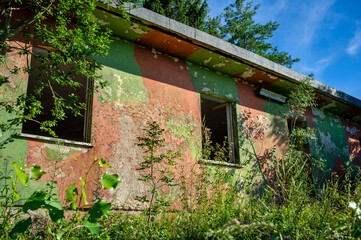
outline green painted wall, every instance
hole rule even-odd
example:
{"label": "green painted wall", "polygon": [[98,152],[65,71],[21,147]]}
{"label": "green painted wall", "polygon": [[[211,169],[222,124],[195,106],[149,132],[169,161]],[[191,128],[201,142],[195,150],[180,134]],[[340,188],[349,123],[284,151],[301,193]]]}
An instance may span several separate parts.
{"label": "green painted wall", "polygon": [[133,101],[144,102],[148,100],[148,93],[146,88],[143,83],[143,77],[133,54],[135,45],[122,40],[114,39],[110,46],[110,50],[108,55],[104,57],[94,57],[97,61],[104,65],[102,72],[103,79],[108,82],[108,86],[100,91],[101,93],[98,100],[101,102],[104,101],[113,102],[122,101],[120,102],[129,101]]}
{"label": "green painted wall", "polygon": [[[21,124],[18,125],[12,125],[11,128],[5,131],[0,131],[0,191],[4,190],[5,186],[9,184],[9,179],[7,179],[6,184],[4,177],[8,177],[13,176],[14,181],[17,178],[12,163],[15,162],[20,163],[21,159],[26,165],[26,160],[28,153],[28,140],[19,136],[22,128]],[[26,92],[27,85],[27,81],[24,81],[24,77],[20,75],[15,76],[13,75],[9,78],[11,83],[2,84],[0,87],[0,101],[7,103],[16,101],[17,97]],[[20,181],[17,189],[21,197],[25,198],[31,195],[35,188],[36,189],[44,188],[47,183],[38,182],[30,180],[28,185],[31,187],[24,188]],[[2,108],[0,108],[0,124],[8,124],[12,122],[16,116],[7,112]],[[6,70],[0,66],[0,71],[4,71],[6,74]],[[12,63],[7,62],[10,66]]]}
{"label": "green painted wall", "polygon": [[201,66],[209,67],[210,68],[215,69],[215,71],[219,71],[224,72],[232,76],[238,74],[247,70],[248,68],[247,66],[241,63],[228,58],[226,58],[222,56],[211,51],[204,49],[200,49],[202,50],[198,50],[188,57],[187,60],[188,61],[195,63]]}
{"label": "green painted wall", "polygon": [[342,161],[346,169],[348,169],[354,165],[349,152],[346,133],[343,125],[341,121],[338,117],[327,112],[324,112],[318,109],[312,109],[313,114],[314,116],[313,120],[315,124],[316,128],[316,133],[318,140],[317,144],[311,144],[311,153],[316,156],[318,156],[325,160],[325,164],[324,173],[322,174],[324,178],[328,178],[330,173],[334,166],[336,160],[338,159]]}
{"label": "green painted wall", "polygon": [[239,100],[237,90],[234,79],[228,76],[210,71],[208,69],[201,67],[197,65],[188,63],[189,73],[191,77],[192,83],[196,92],[200,93],[201,92],[206,92],[211,94],[229,99],[239,103]]}

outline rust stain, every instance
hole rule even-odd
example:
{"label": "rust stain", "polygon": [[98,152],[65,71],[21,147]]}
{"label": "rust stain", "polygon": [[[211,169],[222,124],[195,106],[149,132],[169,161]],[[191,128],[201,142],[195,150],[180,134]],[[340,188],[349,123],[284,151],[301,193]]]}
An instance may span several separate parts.
{"label": "rust stain", "polygon": [[316,123],[314,121],[314,116],[312,112],[311,108],[307,108],[306,110],[305,117],[306,115],[307,126],[311,128],[316,128]]}
{"label": "rust stain", "polygon": [[263,118],[263,113],[264,99],[257,97],[255,94],[256,87],[244,84],[237,82],[236,84],[237,88],[238,96],[241,109],[244,115],[237,117],[242,117],[245,122],[243,127],[244,127],[250,131],[257,131],[249,134],[252,136],[252,141],[255,147],[257,156],[261,156],[265,148],[264,144],[264,133],[259,133],[257,129],[252,127],[258,125],[258,120],[261,115]]}
{"label": "rust stain", "polygon": [[237,89],[239,100],[240,105],[244,108],[249,108],[258,111],[258,113],[262,113],[263,112],[264,102],[265,102],[263,98],[257,97],[255,93],[257,89],[256,87],[248,85],[238,82],[236,82]]}
{"label": "rust stain", "polygon": [[345,178],[346,169],[342,160],[338,158],[337,157],[333,165],[333,169],[330,176],[332,180],[344,180]]}
{"label": "rust stain", "polygon": [[[354,162],[357,166],[361,166],[361,142],[360,144],[361,136],[361,127],[355,124],[353,124],[346,120],[341,118],[342,123],[345,129],[346,134],[347,138],[347,143],[351,159],[352,157]],[[355,128],[360,131],[357,131],[353,134],[349,132],[351,131],[347,131],[347,129]]]}
{"label": "rust stain", "polygon": [[154,59],[153,53],[147,49],[135,47],[134,51],[134,55],[137,61],[143,77],[143,81],[149,93],[151,105],[174,111],[178,111],[187,112],[195,120],[199,121],[198,99],[190,78],[186,63],[182,60],[175,62],[167,56],[161,55]]}
{"label": "rust stain", "polygon": [[153,29],[136,41],[142,45],[154,48],[161,52],[166,53],[172,56],[178,57],[182,59],[185,59],[201,48],[188,42],[181,40],[177,38],[161,32]]}

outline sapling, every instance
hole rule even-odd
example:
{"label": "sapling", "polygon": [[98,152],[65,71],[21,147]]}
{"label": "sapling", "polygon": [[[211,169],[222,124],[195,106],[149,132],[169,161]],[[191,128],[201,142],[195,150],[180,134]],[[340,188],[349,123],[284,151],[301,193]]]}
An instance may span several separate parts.
{"label": "sapling", "polygon": [[137,169],[140,173],[140,180],[148,184],[149,188],[146,195],[137,197],[137,201],[148,203],[147,215],[148,219],[148,223],[150,223],[152,215],[156,213],[161,207],[165,207],[170,205],[170,201],[165,198],[162,188],[167,187],[171,187],[175,185],[174,174],[171,167],[177,164],[177,160],[182,156],[179,152],[174,152],[170,150],[166,153],[159,154],[158,152],[164,145],[165,140],[162,136],[164,129],[161,129],[157,122],[147,122],[147,128],[143,129],[145,132],[145,137],[138,137],[138,142],[136,145],[145,148],[144,153],[143,160]]}

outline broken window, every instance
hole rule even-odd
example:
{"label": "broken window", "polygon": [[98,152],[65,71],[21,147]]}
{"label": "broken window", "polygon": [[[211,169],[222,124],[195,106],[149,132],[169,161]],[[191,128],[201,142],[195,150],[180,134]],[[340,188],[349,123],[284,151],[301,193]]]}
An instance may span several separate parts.
{"label": "broken window", "polygon": [[234,146],[233,121],[232,112],[233,106],[232,102],[219,98],[203,94],[201,96],[201,114],[203,122],[202,134],[203,136],[202,146],[203,150],[203,158],[209,160],[224,161],[232,163],[235,163]]}
{"label": "broken window", "polygon": [[[49,137],[51,136],[46,132],[41,130],[39,122],[41,122],[54,119],[51,112],[54,106],[54,101],[53,94],[55,93],[58,97],[62,97],[66,102],[70,95],[75,96],[77,103],[85,104],[86,109],[91,109],[91,98],[88,93],[89,82],[86,77],[79,74],[72,79],[80,84],[80,86],[76,88],[68,86],[63,86],[51,80],[49,74],[42,71],[38,68],[40,64],[38,60],[32,55],[31,62],[31,68],[33,69],[29,74],[27,93],[27,95],[34,95],[41,103],[43,108],[41,114],[37,115],[35,121],[30,120],[24,121],[22,131],[24,133]],[[71,107],[69,109],[65,109],[65,119],[58,122],[56,126],[52,128],[58,137],[62,139],[85,142],[89,142],[90,111],[83,109],[80,111],[80,115],[75,116]],[[40,96],[33,93],[37,87],[43,85],[45,86]],[[33,51],[34,54],[45,54],[47,53],[43,50],[35,48]],[[66,71],[71,66],[66,66],[61,70]],[[52,87],[45,85],[50,83]]]}

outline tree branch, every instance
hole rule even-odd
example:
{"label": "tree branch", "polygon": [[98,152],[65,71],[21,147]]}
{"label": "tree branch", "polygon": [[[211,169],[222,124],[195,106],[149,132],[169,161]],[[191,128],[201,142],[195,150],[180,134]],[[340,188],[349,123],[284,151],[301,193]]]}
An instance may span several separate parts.
{"label": "tree branch", "polygon": [[37,13],[32,17],[24,21],[13,28],[12,28],[10,32],[11,34],[15,34],[21,30],[25,27],[29,25],[35,21],[35,20],[46,12],[48,11],[55,1],[56,0],[51,0],[48,6],[43,8],[43,11],[41,11]]}
{"label": "tree branch", "polygon": [[[4,30],[4,32],[0,37],[0,44],[6,43],[4,42],[9,34],[10,30],[10,25],[12,14],[12,10],[10,8],[10,3],[9,1],[6,5],[6,6],[2,12],[2,15],[5,15],[5,18],[3,23],[1,27],[2,30]],[[7,9],[9,11],[6,15]]]}

